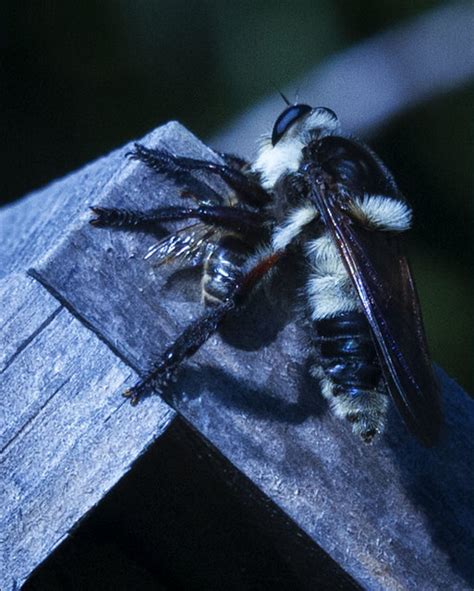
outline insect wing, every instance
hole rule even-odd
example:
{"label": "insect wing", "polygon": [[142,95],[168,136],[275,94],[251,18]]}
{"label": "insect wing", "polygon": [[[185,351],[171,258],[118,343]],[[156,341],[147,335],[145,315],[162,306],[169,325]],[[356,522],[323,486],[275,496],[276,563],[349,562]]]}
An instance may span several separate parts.
{"label": "insect wing", "polygon": [[420,305],[407,259],[402,251],[400,238],[393,233],[370,231],[358,224],[340,207],[335,194],[323,192],[320,187],[312,186],[311,196],[317,207],[339,250],[353,283],[372,330],[379,358],[389,391],[401,415],[411,432],[426,445],[432,445],[438,437],[442,420],[439,387],[433,372],[422,321]]}
{"label": "insect wing", "polygon": [[151,260],[154,266],[159,266],[174,261],[184,264],[197,265],[201,263],[211,243],[214,236],[217,232],[214,228],[208,226],[198,221],[197,223],[184,227],[166,236],[161,240],[150,247],[145,257],[146,260]]}

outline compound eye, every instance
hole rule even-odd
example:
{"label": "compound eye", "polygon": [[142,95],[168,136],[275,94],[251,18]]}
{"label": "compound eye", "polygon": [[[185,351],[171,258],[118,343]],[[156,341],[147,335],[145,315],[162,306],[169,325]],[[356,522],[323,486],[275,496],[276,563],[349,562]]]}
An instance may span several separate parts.
{"label": "compound eye", "polygon": [[272,134],[272,144],[274,147],[277,143],[295,121],[312,110],[310,106],[302,104],[292,105],[283,111],[275,122]]}

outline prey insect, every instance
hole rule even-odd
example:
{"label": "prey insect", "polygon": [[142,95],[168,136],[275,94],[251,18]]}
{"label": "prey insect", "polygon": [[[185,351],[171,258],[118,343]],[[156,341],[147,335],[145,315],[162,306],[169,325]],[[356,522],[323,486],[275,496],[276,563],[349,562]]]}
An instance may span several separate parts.
{"label": "prey insect", "polygon": [[432,445],[438,437],[442,421],[439,388],[431,367],[417,294],[400,236],[411,227],[412,213],[388,169],[367,145],[342,133],[337,116],[328,108],[289,103],[260,147],[256,158],[251,164],[233,155],[221,154],[221,163],[189,158],[136,144],[131,156],[158,173],[172,176],[179,183],[185,183],[191,172],[198,171],[221,178],[228,187],[223,196],[211,191],[179,206],[159,208],[144,212],[94,207],[94,226],[152,231],[166,222],[184,221],[184,226],[155,244],[146,255],[156,263],[202,264],[202,298],[207,310],[168,347],[146,377],[125,393],[133,403],[152,391],[166,388],[181,363],[191,356],[217,330],[230,311],[244,303],[256,285],[262,282],[290,251],[303,262],[305,290],[301,294],[308,321],[311,345],[311,373],[319,380],[322,393],[337,416],[351,422],[353,432],[368,443],[383,430],[390,399],[394,402],[408,429],[425,445]]}

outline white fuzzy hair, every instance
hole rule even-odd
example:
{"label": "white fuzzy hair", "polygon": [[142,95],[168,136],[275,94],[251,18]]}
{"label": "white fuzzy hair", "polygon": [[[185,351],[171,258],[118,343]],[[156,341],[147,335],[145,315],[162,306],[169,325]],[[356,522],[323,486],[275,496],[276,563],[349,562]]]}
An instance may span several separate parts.
{"label": "white fuzzy hair", "polygon": [[361,309],[360,303],[336,245],[329,233],[325,232],[322,236],[307,243],[306,253],[310,266],[310,274],[306,284],[306,292],[310,308],[312,320],[334,317],[338,314]]}
{"label": "white fuzzy hair", "polygon": [[294,138],[287,142],[284,138],[273,147],[270,140],[263,142],[258,155],[252,168],[261,175],[261,183],[266,190],[271,190],[281,175],[284,174],[297,171],[300,166],[302,155],[302,150],[305,144],[300,140]]}
{"label": "white fuzzy hair", "polygon": [[272,241],[274,249],[278,250],[286,248],[308,223],[319,217],[319,213],[315,206],[309,203],[305,205],[291,210],[290,214],[281,225],[276,228],[273,232]]}
{"label": "white fuzzy hair", "polygon": [[367,390],[355,397],[349,394],[341,393],[335,397],[334,392],[334,385],[330,379],[328,379],[322,367],[316,365],[311,368],[311,374],[320,382],[321,392],[328,401],[335,416],[341,419],[346,419],[353,415],[358,417],[357,421],[352,423],[352,430],[355,435],[364,437],[364,433],[373,430],[380,434],[384,430],[386,414],[389,402],[388,397],[378,389],[374,390]]}
{"label": "white fuzzy hair", "polygon": [[371,195],[367,194],[360,198],[353,199],[353,214],[365,225],[378,230],[400,232],[408,230],[411,226],[412,220],[412,210],[406,202],[382,195]]}
{"label": "white fuzzy hair", "polygon": [[261,183],[265,189],[271,190],[281,175],[297,171],[300,167],[302,156],[302,149],[311,141],[311,132],[317,129],[321,138],[336,133],[340,130],[339,121],[332,116],[326,109],[315,108],[306,116],[298,120],[288,129],[280,140],[273,146],[269,135],[265,135],[262,139],[256,159],[252,168],[261,175]]}

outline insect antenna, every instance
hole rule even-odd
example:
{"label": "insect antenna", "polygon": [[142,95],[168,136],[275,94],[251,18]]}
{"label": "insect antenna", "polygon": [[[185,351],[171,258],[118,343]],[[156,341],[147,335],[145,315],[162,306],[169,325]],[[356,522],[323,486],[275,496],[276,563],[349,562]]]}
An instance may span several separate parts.
{"label": "insect antenna", "polygon": [[287,105],[290,106],[291,104],[287,97],[279,90],[278,91],[279,93],[282,98]]}
{"label": "insect antenna", "polygon": [[299,102],[299,96],[301,88],[301,82],[296,89],[295,104],[298,104]]}
{"label": "insect antenna", "polygon": [[272,84],[278,93],[286,104],[286,105],[290,106],[291,104],[289,100],[285,95],[276,85],[277,84],[272,83]]}

